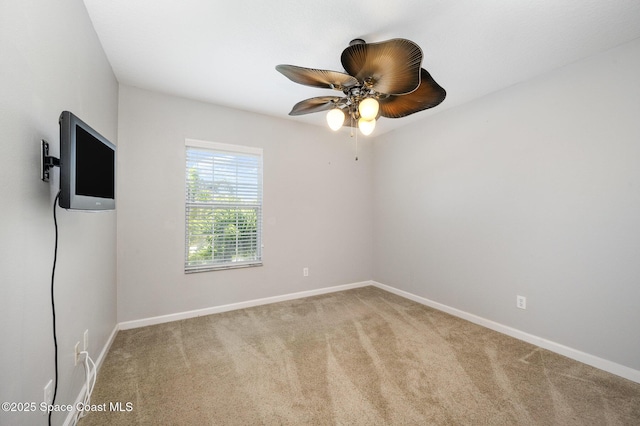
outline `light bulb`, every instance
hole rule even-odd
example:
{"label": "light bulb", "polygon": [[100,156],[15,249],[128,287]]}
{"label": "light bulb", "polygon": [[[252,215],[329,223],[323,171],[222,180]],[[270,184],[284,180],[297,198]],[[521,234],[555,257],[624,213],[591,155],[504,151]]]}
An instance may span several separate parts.
{"label": "light bulb", "polygon": [[377,100],[373,98],[366,98],[359,103],[359,112],[361,117],[368,121],[374,120],[378,113],[379,108],[379,104]]}
{"label": "light bulb", "polygon": [[364,118],[360,118],[358,122],[358,126],[363,135],[367,136],[371,134],[372,133],[374,129],[376,124],[376,120],[375,119],[371,120],[365,120]]}
{"label": "light bulb", "polygon": [[329,126],[332,130],[336,131],[341,128],[344,122],[345,116],[344,112],[340,108],[336,108],[329,111],[326,116],[327,122]]}

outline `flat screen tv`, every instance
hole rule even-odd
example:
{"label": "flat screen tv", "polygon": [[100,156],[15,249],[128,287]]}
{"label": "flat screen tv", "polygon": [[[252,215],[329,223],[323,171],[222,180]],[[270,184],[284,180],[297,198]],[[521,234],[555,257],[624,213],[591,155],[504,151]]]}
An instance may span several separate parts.
{"label": "flat screen tv", "polygon": [[61,208],[80,210],[115,210],[116,146],[72,113],[64,110],[59,117],[60,133],[60,192],[59,204]]}

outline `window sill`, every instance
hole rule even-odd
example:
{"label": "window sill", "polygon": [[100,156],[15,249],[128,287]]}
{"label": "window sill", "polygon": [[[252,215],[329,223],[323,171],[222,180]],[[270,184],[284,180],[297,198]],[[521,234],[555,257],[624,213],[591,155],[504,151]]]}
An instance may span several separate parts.
{"label": "window sill", "polygon": [[205,266],[187,269],[184,270],[185,274],[189,274],[203,272],[219,271],[223,270],[236,269],[242,269],[246,268],[259,267],[263,266],[263,262],[255,262],[253,263],[229,264],[217,266]]}

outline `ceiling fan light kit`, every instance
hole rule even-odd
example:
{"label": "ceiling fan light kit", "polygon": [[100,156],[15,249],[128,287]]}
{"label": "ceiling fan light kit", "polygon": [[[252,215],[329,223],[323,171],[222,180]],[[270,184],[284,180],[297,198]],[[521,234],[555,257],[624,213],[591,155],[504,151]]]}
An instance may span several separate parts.
{"label": "ceiling fan light kit", "polygon": [[423,57],[420,47],[411,41],[399,38],[377,43],[366,43],[360,39],[354,39],[341,55],[341,61],[346,73],[341,72],[307,68],[291,65],[277,65],[275,69],[294,82],[313,87],[325,88],[341,91],[343,95],[317,97],[304,100],[294,105],[289,115],[295,116],[323,111],[327,111],[327,123],[332,130],[338,130],[343,126],[358,127],[363,136],[371,134],[379,117],[400,118],[438,105],[446,98],[446,92],[421,65]]}
{"label": "ceiling fan light kit", "polygon": [[361,118],[368,121],[376,119],[379,109],[379,104],[377,100],[373,97],[369,97],[362,100],[359,104],[358,110]]}
{"label": "ceiling fan light kit", "polygon": [[345,115],[342,110],[338,108],[334,108],[329,111],[326,116],[327,122],[330,128],[335,131],[339,130],[342,127],[345,120]]}
{"label": "ceiling fan light kit", "polygon": [[366,120],[362,116],[358,121],[358,127],[362,134],[366,136],[370,135],[373,131],[375,128],[376,122],[375,118],[371,120]]}

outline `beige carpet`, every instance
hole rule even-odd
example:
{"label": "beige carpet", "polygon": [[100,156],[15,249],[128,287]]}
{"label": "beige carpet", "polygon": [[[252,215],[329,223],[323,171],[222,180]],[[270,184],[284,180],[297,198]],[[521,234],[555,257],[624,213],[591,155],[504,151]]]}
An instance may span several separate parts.
{"label": "beige carpet", "polygon": [[119,332],[99,374],[92,404],[131,402],[132,412],[93,412],[82,420],[80,425],[306,425],[516,425],[640,425],[640,385],[372,287],[346,291]]}

